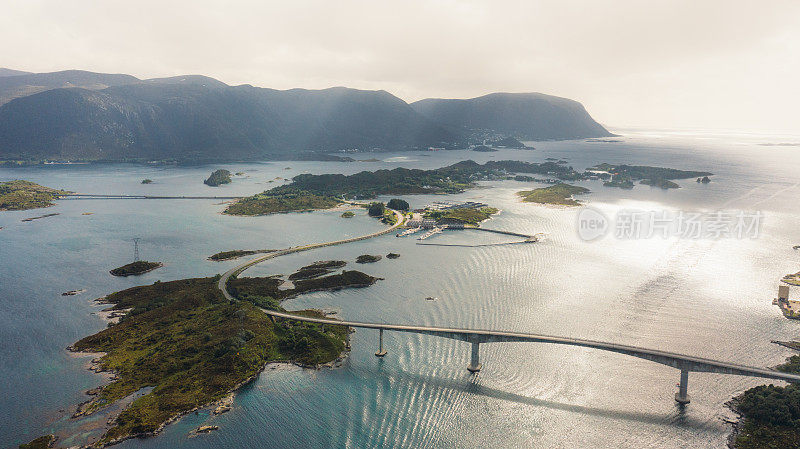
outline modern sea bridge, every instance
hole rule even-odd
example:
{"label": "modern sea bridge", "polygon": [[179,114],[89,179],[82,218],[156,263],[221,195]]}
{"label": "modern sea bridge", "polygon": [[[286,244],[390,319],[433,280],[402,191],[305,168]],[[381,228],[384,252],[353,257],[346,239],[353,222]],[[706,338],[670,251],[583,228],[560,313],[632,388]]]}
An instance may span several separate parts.
{"label": "modern sea bridge", "polygon": [[70,194],[59,195],[59,199],[203,199],[230,200],[241,199],[241,196],[170,196],[148,195],[109,194],[94,194],[68,193]]}
{"label": "modern sea bridge", "polygon": [[[601,341],[506,331],[452,328],[397,324],[344,321],[326,318],[315,318],[262,309],[268,315],[274,318],[300,321],[320,324],[335,325],[378,330],[378,344],[375,356],[384,357],[387,353],[383,343],[383,332],[387,331],[422,334],[462,341],[470,344],[470,362],[466,369],[475,374],[481,370],[480,355],[480,344],[510,342],[545,343],[588,348],[630,356],[665,365],[680,370],[680,380],[678,390],[675,394],[675,400],[683,405],[690,402],[688,391],[688,373],[697,372],[737,375],[794,382],[800,382],[800,375],[789,374],[770,369],[742,365],[672,352]],[[282,255],[371,238],[388,233],[402,224],[403,220],[402,214],[395,211],[398,220],[392,227],[369,235],[336,241],[295,247],[261,256],[238,265],[222,275],[217,286],[228,300],[235,300],[226,287],[231,276],[240,274],[248,268],[263,261]]]}

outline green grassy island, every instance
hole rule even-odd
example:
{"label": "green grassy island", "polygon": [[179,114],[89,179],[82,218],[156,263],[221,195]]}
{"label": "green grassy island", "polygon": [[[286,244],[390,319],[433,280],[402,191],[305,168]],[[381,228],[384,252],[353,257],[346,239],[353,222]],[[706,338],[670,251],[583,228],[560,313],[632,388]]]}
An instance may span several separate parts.
{"label": "green grassy island", "polygon": [[[278,276],[230,279],[229,290],[238,300],[228,302],[216,286],[220,277],[187,279],[136,287],[108,295],[103,301],[112,305],[111,310],[128,311],[119,322],[96,334],[82,339],[70,348],[75,351],[103,352],[98,369],[117,374],[114,381],[93,391],[93,398],[80,406],[76,416],[89,415],[146,387],[152,387],[151,391],[136,399],[115,418],[95,446],[109,445],[131,437],[153,435],[174,418],[198,408],[213,404],[257,376],[268,362],[288,362],[310,367],[335,362],[348,347],[349,328],[277,319],[272,321],[258,307],[265,307],[282,311],[280,300],[307,292],[369,286],[379,279],[356,271],[344,271],[339,274],[294,282],[294,288],[282,290],[278,288],[283,282]],[[341,267],[341,261],[328,261],[309,266],[326,267]],[[293,313],[307,316],[324,317],[320,311],[305,310]]]}
{"label": "green grassy island", "polygon": [[141,184],[152,184],[154,182],[153,180],[148,178],[149,179],[143,179],[141,182]]}
{"label": "green grassy island", "polygon": [[[751,388],[731,401],[730,405],[733,410],[740,414],[742,419],[735,426],[730,446],[735,449],[800,449],[800,433],[797,429],[800,424],[800,384],[790,384],[784,387],[769,384]],[[778,371],[800,374],[800,356],[795,355],[787,359],[786,363],[777,367]]]}
{"label": "green grassy island", "polygon": [[221,169],[213,172],[211,174],[203,183],[209,186],[216,187],[223,184],[231,183],[231,172],[225,169]]}
{"label": "green grassy island", "polygon": [[427,211],[424,213],[424,217],[436,220],[456,220],[465,224],[478,225],[483,221],[487,220],[493,215],[499,212],[498,209],[491,207],[482,207],[480,208],[464,208],[449,210],[441,210]]}
{"label": "green grassy island", "polygon": [[531,202],[543,204],[549,204],[571,206],[575,206],[580,205],[580,202],[572,198],[573,195],[580,194],[585,194],[591,191],[587,188],[561,183],[559,183],[548,187],[539,188],[529,191],[522,191],[517,193],[522,197],[524,202]]}
{"label": "green grassy island", "polygon": [[110,273],[115,276],[122,276],[122,277],[134,275],[140,275],[154,270],[163,266],[163,264],[159,262],[138,261],[110,270]]}
{"label": "green grassy island", "polygon": [[63,190],[52,189],[29,181],[21,180],[13,180],[15,181],[0,182],[0,211],[9,210],[25,210],[48,207],[55,205],[54,200],[71,192]]}
{"label": "green grassy island", "polygon": [[355,213],[351,211],[346,211],[340,215],[343,218],[351,218],[355,216]]}
{"label": "green grassy island", "polygon": [[298,192],[294,193],[272,194],[269,191],[242,199],[227,207],[224,213],[230,215],[238,215],[253,216],[287,212],[306,211],[324,209],[329,209],[338,206],[342,202],[334,198],[326,195],[320,195]]}

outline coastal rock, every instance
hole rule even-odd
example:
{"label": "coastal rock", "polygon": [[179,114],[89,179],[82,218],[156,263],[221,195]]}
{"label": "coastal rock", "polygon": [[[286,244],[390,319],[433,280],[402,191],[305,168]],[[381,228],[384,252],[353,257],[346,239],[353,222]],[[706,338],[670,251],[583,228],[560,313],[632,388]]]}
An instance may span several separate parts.
{"label": "coastal rock", "polygon": [[203,425],[201,426],[200,426],[196,429],[196,433],[207,433],[218,430],[219,428],[218,426],[214,425]]}

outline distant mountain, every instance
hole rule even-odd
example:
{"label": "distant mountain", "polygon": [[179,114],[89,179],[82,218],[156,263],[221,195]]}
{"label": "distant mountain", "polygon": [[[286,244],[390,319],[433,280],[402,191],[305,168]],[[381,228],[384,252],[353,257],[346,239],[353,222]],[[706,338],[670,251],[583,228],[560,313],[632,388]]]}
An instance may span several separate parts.
{"label": "distant mountain", "polygon": [[232,86],[202,75],[189,75],[143,80],[124,74],[107,74],[70,70],[61,72],[0,76],[0,160],[152,160],[213,161],[248,159],[319,159],[325,153],[353,149],[378,151],[420,149],[431,147],[464,148],[477,132],[526,139],[560,139],[609,136],[607,131],[591,119],[580,104],[570,100],[538,94],[494,94],[470,100],[424,100],[411,105],[385,91],[367,91],[339,87],[320,90],[275,90],[248,85]]}
{"label": "distant mountain", "polygon": [[355,148],[368,149],[402,150],[457,141],[459,137],[415,112],[408,104],[384,91],[365,91],[343,88],[316,90],[295,89],[282,91],[245,86],[231,87],[215,80],[195,78],[188,82],[176,77],[163,81],[153,80],[95,90],[72,88],[54,89],[16,99],[0,107],[0,159],[77,159],[110,160],[173,159],[188,160],[226,160],[292,156],[301,151],[332,151]]}
{"label": "distant mountain", "polygon": [[580,103],[568,99],[536,93],[495,93],[470,99],[425,99],[410,104],[416,111],[439,123],[463,130],[481,130],[497,132],[525,140],[557,140],[612,136],[606,129],[595,121]]}
{"label": "distant mountain", "polygon": [[109,87],[140,82],[139,78],[123,74],[107,74],[76,70],[63,71],[47,73],[34,73],[20,72],[21,74],[11,74],[0,77],[0,106],[14,99],[57,88],[81,87],[87,89],[103,89]]}
{"label": "distant mountain", "polygon": [[28,72],[16,70],[5,68],[0,67],[0,77],[11,76],[30,74],[32,72]]}

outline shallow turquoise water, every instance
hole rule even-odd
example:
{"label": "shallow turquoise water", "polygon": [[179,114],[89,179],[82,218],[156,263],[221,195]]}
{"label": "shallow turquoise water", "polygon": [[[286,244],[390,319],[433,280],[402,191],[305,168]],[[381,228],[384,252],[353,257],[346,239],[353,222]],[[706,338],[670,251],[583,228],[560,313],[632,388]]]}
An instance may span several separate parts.
{"label": "shallow turquoise water", "polygon": [[[602,162],[624,162],[714,171],[710,185],[681,180],[682,189],[669,192],[638,185],[633,191],[605,188],[595,181],[581,183],[594,191],[584,199],[609,215],[622,208],[685,210],[739,209],[764,212],[762,236],[754,240],[603,240],[586,244],[575,233],[576,210],[519,203],[514,193],[532,185],[511,181],[495,182],[447,199],[479,200],[502,208],[502,213],[484,226],[515,231],[548,233],[544,243],[474,248],[418,246],[416,239],[391,236],[279,258],[249,270],[248,275],[287,273],[313,260],[340,258],[383,280],[371,288],[309,294],[286,303],[287,308],[315,307],[336,309],[347,319],[510,330],[597,339],[640,345],[758,366],[774,366],[790,353],[768,341],[796,337],[797,323],[783,319],[771,302],[780,276],[799,270],[800,257],[790,247],[799,243],[796,168],[800,162],[799,147],[766,147],[758,144],[787,140],[779,136],[726,136],[641,133],[628,135],[623,143],[537,142],[537,151],[468,152],[464,151],[378,155],[380,163],[331,163],[291,162],[190,167],[155,167],[124,165],[0,169],[0,180],[19,178],[86,193],[126,193],[247,195],[273,186],[268,180],[303,173],[352,172],[397,166],[431,168],[462,160],[566,158],[578,169]],[[268,370],[237,395],[232,412],[219,416],[191,415],[170,426],[157,438],[127,441],[118,447],[531,447],[722,447],[730,428],[722,421],[725,400],[760,381],[732,376],[691,374],[689,386],[693,402],[683,411],[672,401],[678,371],[637,359],[578,348],[524,344],[487,344],[480,347],[484,369],[476,378],[467,373],[468,345],[427,336],[385,334],[386,359],[374,358],[377,333],[361,329],[352,336],[352,353],[341,369],[312,371],[283,367]],[[83,369],[89,359],[70,356],[63,348],[104,326],[91,299],[131,286],[222,272],[237,262],[213,263],[204,258],[220,250],[276,248],[373,232],[383,226],[363,215],[344,221],[336,211],[248,218],[219,215],[224,206],[213,200],[64,200],[51,209],[0,213],[0,300],[6,312],[0,317],[0,427],[0,446],[14,445],[46,432],[83,425],[66,419],[72,406],[85,399],[83,391],[102,383],[102,378]],[[165,267],[138,278],[113,278],[106,271],[131,260],[131,237],[140,237],[143,259],[164,261]],[[246,172],[248,177],[214,190],[200,182],[215,168]],[[449,233],[429,242],[496,242],[495,236]],[[402,258],[365,265],[351,263],[359,253],[382,254],[398,251]],[[189,439],[188,432],[204,422],[221,426],[218,432]],[[441,197],[413,196],[407,199],[416,207]],[[25,224],[20,219],[45,213],[61,214]],[[60,292],[86,287],[83,295],[62,298]],[[83,442],[93,434],[89,431],[69,443]],[[140,185],[143,178],[155,179],[155,185]]]}

